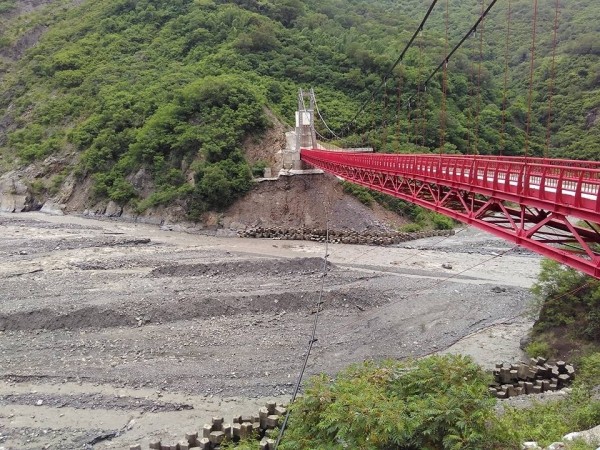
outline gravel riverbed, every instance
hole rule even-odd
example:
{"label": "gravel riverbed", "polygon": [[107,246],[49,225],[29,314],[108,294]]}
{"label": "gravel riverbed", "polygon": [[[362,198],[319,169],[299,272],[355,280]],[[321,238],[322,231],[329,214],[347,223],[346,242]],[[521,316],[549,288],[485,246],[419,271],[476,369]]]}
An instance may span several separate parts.
{"label": "gravel riverbed", "polygon": [[[146,225],[29,213],[0,216],[0,448],[126,448],[131,442],[146,445],[150,437],[174,440],[189,430],[198,429],[213,415],[251,414],[268,399],[288,400],[308,341],[322,278],[324,245],[311,242],[225,238],[162,230]],[[539,256],[515,250],[504,253],[511,245],[469,228],[451,237],[428,238],[391,247],[377,247],[337,244],[329,246],[329,261],[317,340],[309,363],[307,375],[325,372],[332,374],[351,363],[367,359],[416,357],[439,351],[458,351],[471,354],[483,365],[519,357],[518,341],[531,325],[523,316],[530,298],[529,289],[539,270]]]}

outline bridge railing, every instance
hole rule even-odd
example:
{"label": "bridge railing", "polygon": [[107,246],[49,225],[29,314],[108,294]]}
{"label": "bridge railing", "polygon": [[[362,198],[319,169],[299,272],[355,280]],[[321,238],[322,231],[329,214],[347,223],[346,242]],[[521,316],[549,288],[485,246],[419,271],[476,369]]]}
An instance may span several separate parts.
{"label": "bridge railing", "polygon": [[[565,159],[551,158],[529,157],[507,156],[477,155],[473,155],[472,158],[481,159],[491,159],[497,161],[515,162],[525,164],[551,165],[555,166],[583,168],[598,169],[600,170],[600,161],[589,161]],[[446,156],[464,157],[464,155],[448,155]]]}
{"label": "bridge railing", "polygon": [[469,190],[505,193],[516,199],[527,198],[534,201],[539,200],[600,214],[600,163],[568,160],[552,160],[540,158],[440,155],[357,154],[319,151],[302,149],[302,157],[305,161],[322,167],[322,163],[331,163],[344,166],[345,170],[360,169],[367,169],[380,174],[409,177],[429,182],[437,182]]}
{"label": "bridge railing", "polygon": [[[526,164],[549,165],[565,167],[570,167],[596,169],[600,169],[600,161],[594,161],[578,160],[554,158],[532,157],[510,156],[500,156],[480,154],[476,155],[462,155],[447,154],[449,155],[440,155],[445,158],[463,158],[465,157],[477,159],[488,159],[498,161],[512,162]],[[364,153],[366,151],[372,152],[373,148],[352,148],[350,149],[335,149],[335,151],[342,151],[346,153]],[[410,154],[380,154],[388,156],[414,156]],[[419,155],[424,156],[438,157],[439,155]],[[324,150],[322,149],[311,149],[314,150]],[[326,149],[328,152],[332,149]]]}

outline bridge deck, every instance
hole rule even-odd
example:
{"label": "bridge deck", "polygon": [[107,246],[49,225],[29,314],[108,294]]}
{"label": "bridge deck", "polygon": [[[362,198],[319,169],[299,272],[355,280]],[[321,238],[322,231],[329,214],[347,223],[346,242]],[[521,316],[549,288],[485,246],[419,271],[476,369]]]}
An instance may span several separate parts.
{"label": "bridge deck", "polygon": [[[419,205],[482,229],[599,278],[600,278],[600,194],[600,163],[587,161],[555,160],[532,158],[478,156],[376,154],[330,152],[304,148],[301,153],[302,160],[350,181]],[[586,220],[587,226],[580,225],[579,220]]]}
{"label": "bridge deck", "polygon": [[600,222],[600,163],[587,161],[555,160],[536,158],[438,155],[408,155],[386,154],[343,153],[308,150],[302,150],[303,158],[309,163],[318,161],[338,164],[346,167],[350,170],[357,169],[369,170],[380,175],[408,177],[427,182],[436,182],[470,191],[488,194],[493,193],[513,202],[529,201],[529,206],[559,211],[585,219]]}

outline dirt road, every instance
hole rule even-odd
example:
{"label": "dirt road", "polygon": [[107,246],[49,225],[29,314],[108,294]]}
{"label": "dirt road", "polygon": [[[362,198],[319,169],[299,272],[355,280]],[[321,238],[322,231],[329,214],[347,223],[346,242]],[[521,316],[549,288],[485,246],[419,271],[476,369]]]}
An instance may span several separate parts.
{"label": "dirt road", "polygon": [[[288,399],[308,340],[319,291],[324,245],[310,242],[232,239],[165,231],[153,226],[32,214],[0,215],[0,447],[27,449],[126,448],[134,442],[146,446],[150,437],[176,441],[188,430],[199,429],[213,414],[254,413],[265,398]],[[391,248],[331,245],[318,338],[308,368],[309,375],[324,371],[332,373],[353,362],[371,358],[418,356],[447,349],[465,336],[471,336],[454,348],[471,353],[483,363],[516,355],[519,336],[529,325],[521,316],[529,298],[528,290],[539,269],[539,258],[526,252],[507,251],[510,245],[468,229],[450,238],[430,238]]]}

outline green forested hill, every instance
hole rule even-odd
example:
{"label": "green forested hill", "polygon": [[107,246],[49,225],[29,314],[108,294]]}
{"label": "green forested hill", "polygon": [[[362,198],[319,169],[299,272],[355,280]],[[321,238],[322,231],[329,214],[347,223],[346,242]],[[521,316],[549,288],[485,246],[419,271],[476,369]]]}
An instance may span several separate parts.
{"label": "green forested hill", "polygon": [[[359,0],[236,0],[108,0],[76,2],[57,0],[31,13],[19,12],[19,0],[0,1],[0,73],[2,84],[0,95],[0,171],[18,167],[55,155],[73,155],[63,173],[94,180],[93,196],[137,204],[138,209],[183,198],[191,215],[226,205],[250,188],[250,170],[243,156],[242,141],[251,134],[258,137],[269,126],[263,107],[272,109],[283,120],[292,121],[298,87],[315,87],[323,114],[335,130],[347,122],[379,83],[411,35],[430,2],[422,0],[373,1]],[[496,153],[503,142],[505,154],[523,154],[532,14],[530,0],[512,0],[513,17],[510,46],[506,140],[501,134],[507,0],[500,0],[483,27],[483,62],[479,84],[479,35],[469,40],[450,65],[446,151]],[[552,156],[599,159],[600,153],[600,4],[595,0],[562,1],[550,152]],[[444,57],[444,2],[440,2],[422,36],[388,84],[360,117],[345,144],[371,143],[386,151],[435,151],[439,141],[440,77],[436,77],[420,103],[424,111],[412,108],[410,124],[406,105],[415,95],[418,83]],[[531,152],[544,153],[552,46],[553,0],[540,0]],[[451,45],[475,22],[481,4],[474,0],[449,0]],[[154,194],[146,198],[131,185],[131,178],[142,166],[152,174]],[[425,149],[415,135],[415,118],[425,118]],[[23,52],[21,48],[36,35],[42,35],[36,45]],[[390,125],[387,133],[369,130],[382,122]],[[386,90],[389,108],[383,107]],[[396,109],[398,94],[402,107]]]}

